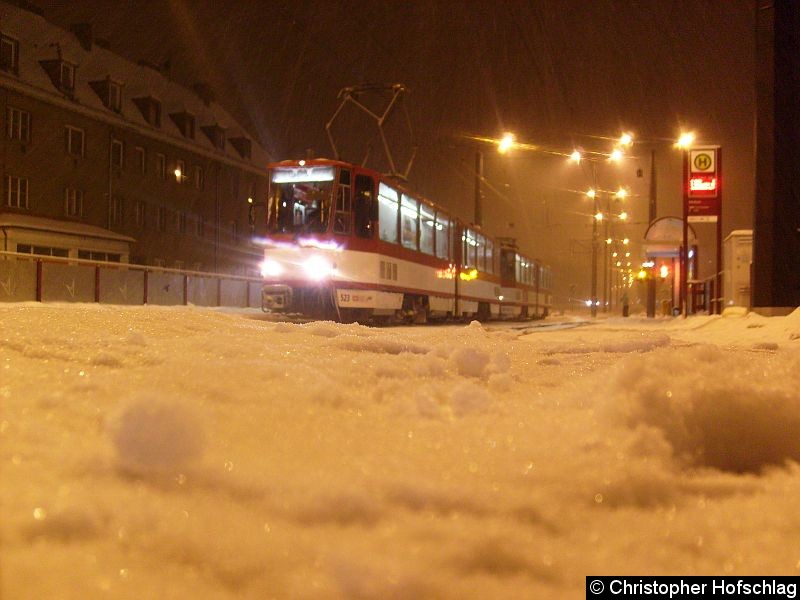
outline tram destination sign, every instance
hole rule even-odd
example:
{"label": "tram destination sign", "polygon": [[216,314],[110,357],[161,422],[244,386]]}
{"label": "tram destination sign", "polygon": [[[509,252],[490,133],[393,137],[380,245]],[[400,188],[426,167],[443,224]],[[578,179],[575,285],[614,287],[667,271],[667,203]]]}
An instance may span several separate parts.
{"label": "tram destination sign", "polygon": [[688,222],[717,222],[720,215],[721,205],[721,148],[717,146],[693,147],[686,154],[686,172],[685,191],[686,213]]}

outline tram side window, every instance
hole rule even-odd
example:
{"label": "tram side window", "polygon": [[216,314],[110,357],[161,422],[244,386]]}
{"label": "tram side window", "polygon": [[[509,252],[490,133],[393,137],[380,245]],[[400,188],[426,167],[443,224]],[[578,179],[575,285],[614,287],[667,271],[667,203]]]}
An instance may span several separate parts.
{"label": "tram side window", "polygon": [[515,280],[515,254],[507,250],[501,250],[501,275],[504,279],[511,280]]}
{"label": "tram side window", "polygon": [[355,232],[358,237],[365,238],[372,238],[372,219],[374,196],[374,184],[371,177],[364,175],[356,175],[355,182],[355,204],[354,208],[355,226]]}
{"label": "tram side window", "polygon": [[494,273],[493,245],[493,241],[487,238],[485,241],[485,269],[487,273]]}
{"label": "tram side window", "polygon": [[383,183],[380,183],[379,190],[379,233],[380,239],[392,243],[398,243],[398,217],[399,207],[397,191]]}
{"label": "tram side window", "polygon": [[515,254],[515,281],[519,283],[523,283],[522,260],[519,254]]}
{"label": "tram side window", "polygon": [[343,234],[349,234],[351,221],[351,200],[350,171],[346,170],[341,170],[339,177],[339,183],[337,190],[334,224],[334,233]]}
{"label": "tram side window", "polygon": [[465,267],[477,268],[477,251],[478,243],[476,234],[471,230],[467,229],[462,237],[464,252],[463,254]]}
{"label": "tram side window", "polygon": [[435,236],[436,242],[436,257],[447,260],[450,256],[450,221],[448,217],[440,213],[437,213],[436,220],[436,232]]}
{"label": "tram side window", "polygon": [[478,234],[476,237],[476,265],[479,271],[486,272],[485,263],[485,239],[482,235]]}
{"label": "tram side window", "polygon": [[420,250],[425,253],[430,255],[434,255],[434,243],[435,217],[434,213],[427,207],[423,204],[420,204]]}
{"label": "tram side window", "polygon": [[410,249],[417,250],[417,237],[418,227],[419,205],[418,201],[402,193],[401,216],[401,241],[403,246]]}

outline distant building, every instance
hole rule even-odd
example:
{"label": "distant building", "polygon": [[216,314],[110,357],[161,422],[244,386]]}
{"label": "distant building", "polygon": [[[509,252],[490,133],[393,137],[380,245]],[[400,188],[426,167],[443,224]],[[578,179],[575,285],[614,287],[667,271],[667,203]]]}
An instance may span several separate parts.
{"label": "distant building", "polygon": [[133,63],[109,50],[106,42],[93,38],[90,24],[73,25],[70,33],[46,21],[37,9],[19,1],[20,7],[0,1],[0,116],[3,120],[1,152],[3,193],[0,205],[0,250],[125,262],[185,269],[253,275],[260,251],[250,243],[254,228],[253,209],[266,194],[266,153],[214,99],[208,87],[198,83],[192,91],[170,80],[164,70],[151,65]]}

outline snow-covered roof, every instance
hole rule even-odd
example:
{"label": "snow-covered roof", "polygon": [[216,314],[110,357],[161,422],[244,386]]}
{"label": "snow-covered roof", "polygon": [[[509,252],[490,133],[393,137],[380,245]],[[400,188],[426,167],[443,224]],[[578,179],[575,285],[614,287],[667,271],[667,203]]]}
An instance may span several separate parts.
{"label": "snow-covered roof", "polygon": [[100,227],[78,222],[63,221],[24,214],[6,213],[0,213],[0,228],[12,228],[45,231],[86,237],[129,242],[135,242],[134,238],[111,231]]}
{"label": "snow-covered roof", "polygon": [[[95,43],[86,51],[74,33],[60,28],[39,15],[0,1],[0,32],[17,40],[19,44],[19,75],[0,71],[0,84],[13,83],[24,84],[48,95],[48,99],[60,104],[66,102],[76,111],[90,109],[95,117],[134,127],[154,137],[166,137],[168,142],[176,145],[187,146],[196,151],[261,169],[269,162],[269,155],[222,106],[215,102],[206,102],[195,92],[171,80],[153,67],[135,63]],[[69,99],[56,87],[40,61],[55,61],[59,60],[76,65],[74,93]],[[105,106],[103,100],[89,83],[108,79],[121,84],[122,105],[119,114]],[[150,96],[161,102],[161,126],[157,127],[148,122],[132,99]],[[184,111],[194,115],[196,124],[194,139],[186,138],[168,115]],[[224,150],[216,148],[201,127],[219,126],[226,131],[226,141]],[[244,159],[229,140],[243,136],[251,141],[251,156]]]}

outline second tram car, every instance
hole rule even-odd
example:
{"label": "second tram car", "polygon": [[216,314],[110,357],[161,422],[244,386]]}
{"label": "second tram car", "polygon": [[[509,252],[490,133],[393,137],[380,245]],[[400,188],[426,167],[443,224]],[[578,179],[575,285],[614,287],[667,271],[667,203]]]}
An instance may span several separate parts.
{"label": "second tram car", "polygon": [[474,226],[466,225],[435,204],[415,194],[391,178],[369,169],[337,160],[315,159],[279,162],[269,165],[269,193],[267,201],[267,236],[264,242],[262,308],[266,311],[296,313],[317,318],[385,322],[400,320],[420,323],[432,318],[536,318],[546,316],[550,306],[550,268],[519,253],[514,245],[493,238]]}

